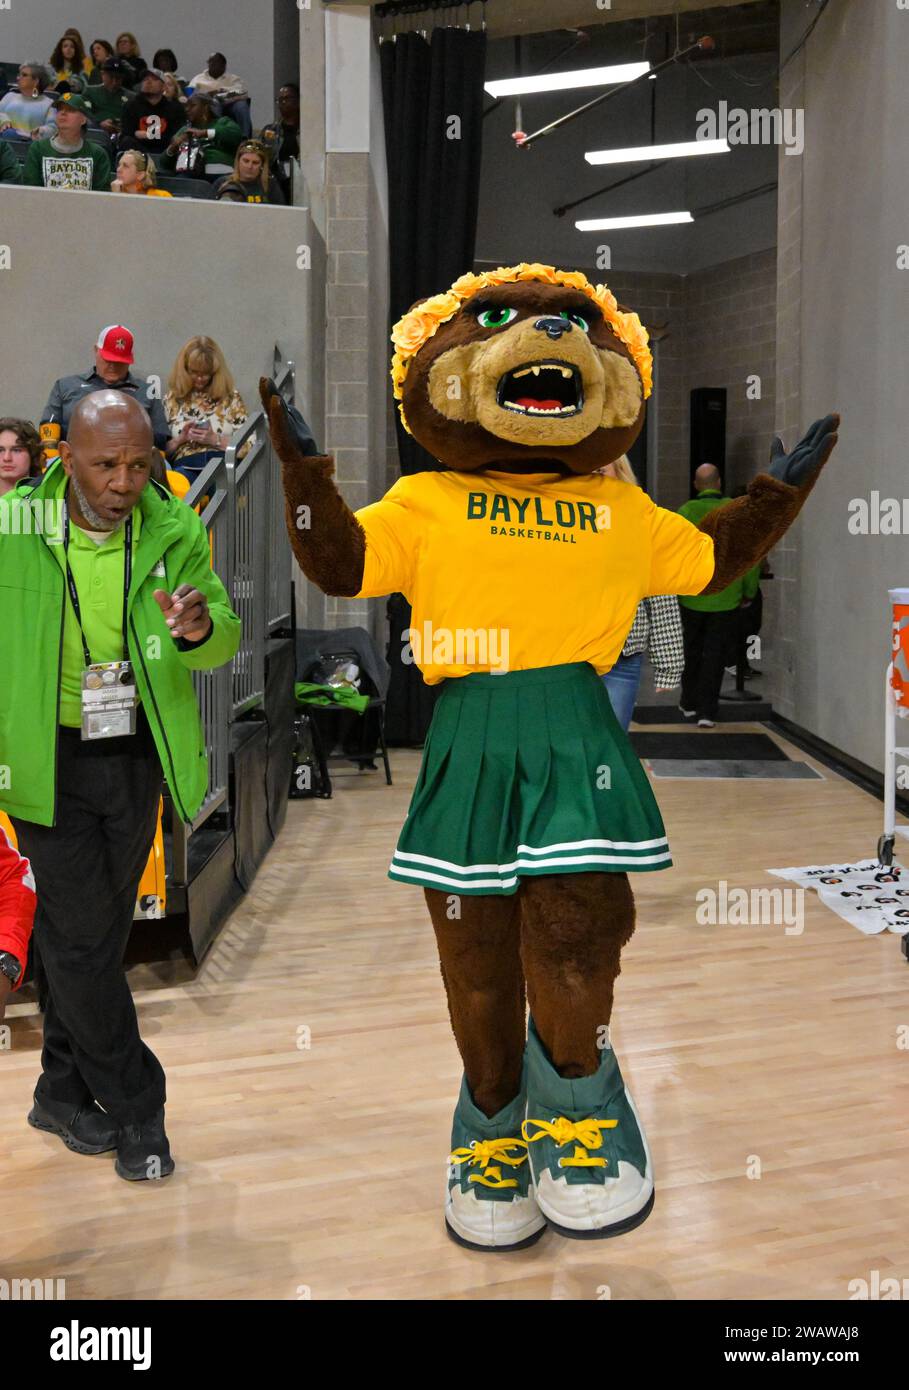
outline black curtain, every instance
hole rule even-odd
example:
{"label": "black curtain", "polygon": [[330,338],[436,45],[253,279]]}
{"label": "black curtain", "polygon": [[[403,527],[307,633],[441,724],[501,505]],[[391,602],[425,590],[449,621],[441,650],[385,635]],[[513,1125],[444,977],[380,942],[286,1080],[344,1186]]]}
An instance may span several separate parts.
{"label": "black curtain", "polygon": [[[401,34],[380,44],[389,197],[390,327],[419,299],[442,291],[473,266],[481,163],[486,37],[484,32],[438,27],[428,41],[416,33]],[[389,602],[391,676],[387,700],[387,736],[389,743],[411,745],[423,743],[438,689],[425,686],[417,666],[401,660],[404,630],[410,625],[410,608],[398,594]],[[395,408],[398,451],[402,473],[409,474],[441,466],[403,428]]]}

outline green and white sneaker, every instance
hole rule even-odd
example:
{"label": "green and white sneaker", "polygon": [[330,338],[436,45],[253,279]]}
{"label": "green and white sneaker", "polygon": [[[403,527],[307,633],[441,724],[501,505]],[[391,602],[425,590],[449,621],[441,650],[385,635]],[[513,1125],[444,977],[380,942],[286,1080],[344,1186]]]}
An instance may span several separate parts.
{"label": "green and white sneaker", "polygon": [[475,1105],[464,1076],[453,1122],[445,1219],[448,1233],[457,1243],[468,1248],[489,1251],[513,1251],[532,1245],[543,1233],[547,1224],[537,1205],[532,1188],[526,1141],[521,1136],[521,1125],[525,1115],[526,1099],[523,1091],[494,1117],[488,1119]]}
{"label": "green and white sneaker", "polygon": [[651,1156],[641,1125],[610,1044],[604,1048],[599,1068],[592,1076],[573,1079],[561,1078],[553,1066],[531,1020],[528,1033],[527,1070],[527,1116],[521,1131],[527,1142],[537,1202],[548,1223],[562,1235],[577,1238],[603,1238],[627,1232],[644,1221],[654,1205],[654,1191]]}

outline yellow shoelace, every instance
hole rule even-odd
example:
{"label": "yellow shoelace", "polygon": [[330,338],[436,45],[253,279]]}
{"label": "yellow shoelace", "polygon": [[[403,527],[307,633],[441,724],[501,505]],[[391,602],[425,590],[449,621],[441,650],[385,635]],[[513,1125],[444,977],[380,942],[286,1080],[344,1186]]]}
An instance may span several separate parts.
{"label": "yellow shoelace", "polygon": [[[529,1144],[547,1136],[560,1148],[573,1141],[577,1145],[571,1158],[559,1158],[560,1167],[592,1167],[608,1166],[605,1157],[591,1157],[586,1150],[602,1147],[602,1130],[616,1128],[618,1120],[601,1120],[588,1118],[573,1122],[561,1115],[550,1122],[532,1119],[525,1120],[522,1126],[522,1134]],[[528,1126],[536,1126],[538,1133],[529,1132]]]}
{"label": "yellow shoelace", "polygon": [[[527,1144],[520,1138],[501,1138],[475,1142],[469,1147],[456,1148],[449,1156],[449,1161],[459,1164],[463,1161],[480,1166],[482,1172],[469,1175],[468,1181],[478,1183],[491,1188],[507,1188],[519,1186],[516,1178],[502,1178],[500,1164],[516,1167],[527,1161]],[[525,1150],[517,1157],[513,1157],[511,1150]]]}

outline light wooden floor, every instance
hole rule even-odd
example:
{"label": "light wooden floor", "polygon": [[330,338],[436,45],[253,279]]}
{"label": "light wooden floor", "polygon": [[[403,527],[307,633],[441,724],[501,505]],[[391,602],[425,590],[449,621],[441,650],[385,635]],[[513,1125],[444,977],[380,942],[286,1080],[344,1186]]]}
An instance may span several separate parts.
{"label": "light wooden floor", "polygon": [[[909,1153],[909,1053],[898,1048],[898,1029],[909,1023],[909,970],[894,935],[866,938],[808,897],[802,936],[773,926],[705,927],[695,922],[695,892],[722,879],[736,887],[775,886],[763,869],[873,854],[881,822],[880,804],[830,773],[820,782],[658,782],[676,867],[636,877],[639,920],[618,988],[613,1037],[653,1148],[658,1198],[652,1218],[636,1232],[605,1243],[568,1242],[550,1232],[526,1254],[490,1256],[464,1252],[446,1240],[440,1214],[449,1124],[460,1073],[421,891],[387,881],[385,871],[418,765],[418,754],[395,752],[393,790],[378,776],[339,776],[334,800],[292,803],[281,839],[195,981],[179,965],[133,971],[142,1030],[169,1073],[168,1128],[179,1169],[166,1183],[126,1185],[113,1174],[111,1156],[80,1158],[24,1124],[38,1063],[39,1024],[30,1005],[13,1007],[13,1049],[0,1055],[0,1148],[9,1209],[0,1252],[0,1278],[65,1278],[68,1298],[471,1299],[626,1299],[846,1299],[851,1279],[909,1275],[909,1228],[905,1198]],[[756,1156],[763,1176],[745,1176]]]}

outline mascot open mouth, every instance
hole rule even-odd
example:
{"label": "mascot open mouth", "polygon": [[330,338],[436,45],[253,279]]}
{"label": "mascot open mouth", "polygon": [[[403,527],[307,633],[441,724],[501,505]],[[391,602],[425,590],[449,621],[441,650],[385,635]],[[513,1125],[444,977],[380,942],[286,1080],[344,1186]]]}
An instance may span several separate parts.
{"label": "mascot open mouth", "polygon": [[583,409],[584,402],[582,377],[578,368],[569,362],[551,359],[519,365],[504,374],[498,382],[496,398],[499,406],[514,413],[526,415],[542,415],[552,418],[564,418],[579,414]]}

